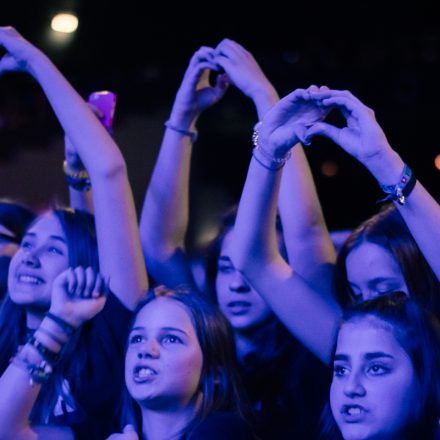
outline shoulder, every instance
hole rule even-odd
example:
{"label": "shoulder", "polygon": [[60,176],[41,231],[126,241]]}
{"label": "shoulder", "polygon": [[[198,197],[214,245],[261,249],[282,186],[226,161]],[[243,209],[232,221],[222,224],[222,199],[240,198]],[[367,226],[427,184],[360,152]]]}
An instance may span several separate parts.
{"label": "shoulder", "polygon": [[211,440],[253,440],[254,437],[248,424],[238,416],[232,413],[219,411],[211,414],[194,429],[188,438],[188,440],[200,440],[209,438]]}

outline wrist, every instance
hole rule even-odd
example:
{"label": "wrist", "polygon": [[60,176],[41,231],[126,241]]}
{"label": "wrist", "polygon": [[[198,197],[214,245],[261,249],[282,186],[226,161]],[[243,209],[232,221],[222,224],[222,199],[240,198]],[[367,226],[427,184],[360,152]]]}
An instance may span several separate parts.
{"label": "wrist", "polygon": [[194,131],[196,128],[196,123],[200,114],[201,113],[191,110],[187,110],[173,107],[173,108],[170,114],[169,120],[172,125],[180,127],[183,129],[188,130]]}
{"label": "wrist", "polygon": [[50,319],[53,323],[57,325],[60,330],[68,337],[72,336],[76,329],[83,324],[83,320],[73,314],[66,311],[64,307],[59,308],[55,307],[51,307],[46,315],[46,319]]}
{"label": "wrist", "polygon": [[363,162],[366,167],[381,185],[394,185],[398,180],[404,167],[404,163],[400,156],[390,147],[383,150],[380,153]]}

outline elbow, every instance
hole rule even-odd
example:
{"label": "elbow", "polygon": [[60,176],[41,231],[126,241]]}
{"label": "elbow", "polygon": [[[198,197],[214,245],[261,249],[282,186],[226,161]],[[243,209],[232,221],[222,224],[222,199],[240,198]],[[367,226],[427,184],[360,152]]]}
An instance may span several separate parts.
{"label": "elbow", "polygon": [[119,154],[114,157],[103,160],[96,168],[96,176],[104,180],[113,180],[118,177],[123,176],[127,176],[127,167],[125,162],[121,154]]}

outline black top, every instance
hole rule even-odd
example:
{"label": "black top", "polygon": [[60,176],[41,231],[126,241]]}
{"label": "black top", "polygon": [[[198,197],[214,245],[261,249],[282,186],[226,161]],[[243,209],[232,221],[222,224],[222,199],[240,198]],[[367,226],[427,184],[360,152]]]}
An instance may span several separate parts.
{"label": "black top", "polygon": [[[265,336],[270,336],[261,345],[262,349],[245,357],[241,365],[241,375],[251,404],[254,410],[256,433],[261,440],[307,439],[311,440],[319,437],[319,419],[324,406],[328,400],[329,386],[329,369],[316,358],[283,328],[280,332],[279,326],[276,333],[268,329]],[[268,346],[272,342],[271,355],[263,354],[264,346]]]}
{"label": "black top", "polygon": [[181,440],[253,440],[255,439],[248,425],[240,418],[232,413],[224,412],[214,412],[196,427],[188,437],[185,437]]}

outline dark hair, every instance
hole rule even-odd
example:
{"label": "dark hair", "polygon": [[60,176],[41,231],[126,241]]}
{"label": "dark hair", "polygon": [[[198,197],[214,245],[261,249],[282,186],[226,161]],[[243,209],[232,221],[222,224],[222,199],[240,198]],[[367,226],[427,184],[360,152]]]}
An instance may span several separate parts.
{"label": "dark hair", "polygon": [[[440,323],[433,314],[404,293],[397,292],[392,294],[377,297],[352,306],[345,311],[342,323],[368,316],[373,316],[389,325],[394,336],[411,360],[418,383],[419,396],[414,400],[414,418],[409,420],[405,432],[409,439],[434,439],[437,432],[440,413]],[[322,417],[324,437],[333,439],[342,438],[338,432],[336,425],[328,405]]]}
{"label": "dark hair", "polygon": [[[66,236],[67,242],[69,266],[74,267],[81,265],[85,267],[90,266],[98,272],[99,268],[94,220],[93,216],[85,212],[68,209],[56,209],[51,212],[57,217]],[[64,354],[60,363],[35,404],[31,415],[33,423],[41,423],[49,417],[59,394],[68,399],[61,386],[63,378],[68,370],[77,372],[76,376],[78,377],[81,369],[78,365],[85,358],[82,354],[77,352],[73,355],[78,340],[82,333],[87,332],[87,326],[83,326],[81,331],[77,332],[65,348]],[[26,315],[24,307],[15,304],[7,294],[2,303],[0,309],[0,370],[2,374],[8,366],[9,360],[15,353],[19,345],[25,341],[26,335]],[[38,216],[30,226],[39,220]]]}
{"label": "dark hair", "polygon": [[[170,289],[162,286],[150,290],[145,300],[141,302],[137,308],[136,316],[144,306],[160,297],[167,297],[183,304],[190,314],[203,355],[203,364],[199,386],[203,396],[202,402],[194,420],[180,433],[183,437],[187,436],[198,424],[214,411],[231,411],[243,419],[247,420],[247,412],[236,371],[235,358],[235,346],[232,331],[228,322],[217,308],[204,299],[199,293],[187,288]],[[142,433],[142,420],[139,405],[130,397],[125,386],[125,395],[122,414],[123,424],[134,423],[140,436]]]}
{"label": "dark hair", "polygon": [[421,304],[440,317],[440,283],[422,254],[413,237],[397,209],[392,205],[387,205],[380,212],[364,222],[351,234],[339,252],[336,265],[335,278],[335,291],[339,303],[344,307],[354,302],[355,300],[347,279],[346,259],[352,250],[364,242],[369,242],[377,244],[390,251],[395,258],[401,270],[410,294],[418,299]]}
{"label": "dark hair", "polygon": [[0,203],[0,224],[4,225],[7,229],[13,233],[18,242],[20,242],[25,230],[34,219],[36,215],[30,209],[22,205],[12,202],[1,200]]}

